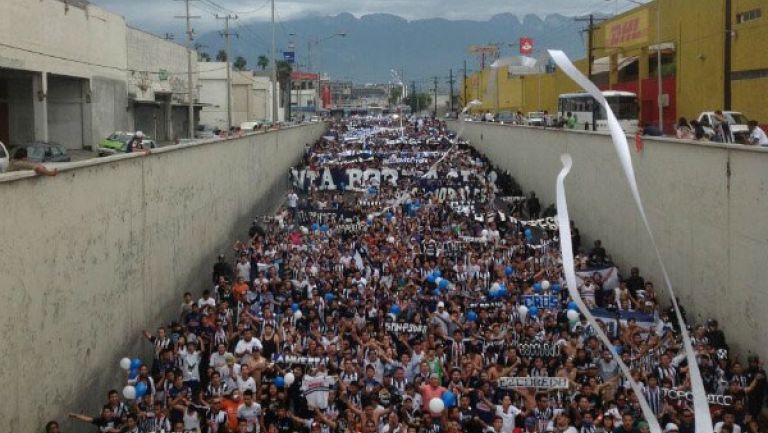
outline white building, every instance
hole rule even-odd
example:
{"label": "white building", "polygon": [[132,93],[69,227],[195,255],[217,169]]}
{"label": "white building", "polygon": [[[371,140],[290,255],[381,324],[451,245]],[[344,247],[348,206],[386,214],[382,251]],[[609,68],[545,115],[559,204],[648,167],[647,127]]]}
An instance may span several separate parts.
{"label": "white building", "polygon": [[[272,93],[271,82],[268,76],[255,75],[250,71],[240,71],[230,70],[231,82],[232,126],[237,127],[243,122],[259,120],[272,120],[272,112],[271,97]],[[207,102],[200,115],[200,124],[225,130],[227,126],[227,62],[200,62],[199,67],[200,79],[200,100]],[[278,109],[279,121],[283,121],[282,110]]]}
{"label": "white building", "polygon": [[[133,120],[133,130],[139,130],[159,141],[173,141],[177,138],[189,138],[188,55],[186,47],[135,28],[128,27],[126,37],[128,71],[126,76],[128,88],[129,105]],[[192,60],[192,90],[194,111],[199,115],[200,105],[197,91],[198,81],[198,69],[197,54],[193,51]]]}
{"label": "white building", "polygon": [[81,148],[92,145],[116,129],[127,127],[130,123],[126,87],[126,26],[122,17],[93,6],[82,0],[3,0],[0,4],[0,120],[0,141],[12,144],[22,144],[33,140],[56,141],[70,148]]}

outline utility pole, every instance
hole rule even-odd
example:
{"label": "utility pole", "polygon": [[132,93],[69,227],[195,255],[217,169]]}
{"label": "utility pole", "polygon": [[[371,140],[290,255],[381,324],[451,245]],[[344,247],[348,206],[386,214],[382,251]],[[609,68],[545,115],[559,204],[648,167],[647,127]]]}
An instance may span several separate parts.
{"label": "utility pole", "polygon": [[434,118],[437,118],[437,92],[438,78],[436,77],[434,77]]}
{"label": "utility pole", "polygon": [[194,138],[195,123],[194,120],[194,104],[193,81],[192,64],[193,38],[194,32],[191,26],[191,18],[199,19],[201,16],[190,16],[190,1],[198,1],[196,0],[175,0],[178,1],[184,1],[186,13],[184,16],[176,16],[176,18],[181,18],[186,19],[187,47],[188,67],[187,75],[188,75],[188,112],[189,119],[188,132],[190,139]]}
{"label": "utility pole", "polygon": [[275,14],[275,0],[271,0],[271,13],[272,35],[271,58],[272,56],[272,92],[273,96],[272,101],[272,120],[275,125],[278,121],[278,106],[277,83],[277,69],[276,46],[276,37]]}
{"label": "utility pole", "polygon": [[454,82],[452,69],[449,69],[449,83],[450,87],[449,96],[449,100],[450,112],[453,113],[454,109],[453,97],[454,95]]}
{"label": "utility pole", "polygon": [[[588,72],[587,76],[591,81],[592,77],[594,58],[593,54],[594,48],[594,41],[593,34],[596,27],[595,24],[596,20],[593,14],[591,14],[586,18],[576,18],[575,20],[578,22],[588,22],[588,26],[586,30],[588,33]],[[596,123],[594,120],[594,107],[593,109],[593,115],[592,130],[595,131],[596,129]],[[602,19],[598,19],[598,21],[602,21]]]}
{"label": "utility pole", "polygon": [[594,60],[593,54],[594,46],[593,42],[594,40],[593,35],[595,27],[595,19],[593,14],[591,14],[585,18],[576,18],[575,21],[580,22],[587,22],[588,26],[586,30],[588,33],[588,73],[587,77],[591,80],[592,73]]}
{"label": "utility pole", "polygon": [[724,53],[724,91],[723,110],[728,111],[732,109],[732,89],[731,84],[732,62],[732,15],[732,0],[725,0],[725,30]]}
{"label": "utility pole", "polygon": [[467,62],[468,61],[464,60],[463,65],[463,101],[465,106],[468,105],[467,96]]}
{"label": "utility pole", "polygon": [[419,112],[418,108],[419,100],[418,95],[416,89],[416,83],[417,82],[413,81],[411,82],[412,92],[413,104],[415,112],[415,113],[412,114],[418,114]]}
{"label": "utility pole", "polygon": [[230,36],[232,35],[229,30],[229,21],[238,19],[237,15],[232,15],[220,16],[217,14],[215,19],[222,19],[225,23],[224,31],[220,35],[225,38],[226,60],[227,99],[227,128],[228,134],[232,129],[232,102],[231,95],[232,91],[231,68],[233,61],[231,55],[231,45]]}

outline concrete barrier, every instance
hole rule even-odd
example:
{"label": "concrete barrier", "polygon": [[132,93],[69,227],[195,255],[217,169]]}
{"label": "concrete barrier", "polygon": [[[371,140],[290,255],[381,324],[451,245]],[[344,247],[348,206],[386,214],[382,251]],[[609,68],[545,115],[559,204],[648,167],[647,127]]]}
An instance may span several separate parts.
{"label": "concrete barrier", "polygon": [[[312,124],[231,140],[173,146],[155,151],[151,156],[127,155],[69,164],[54,178],[30,176],[28,172],[0,175],[0,256],[0,330],[4,344],[0,356],[0,432],[41,432],[47,419],[64,420],[68,411],[97,415],[109,388],[121,389],[123,377],[117,363],[122,356],[140,356],[149,363],[152,350],[139,334],[177,316],[183,291],[199,292],[211,286],[211,266],[219,250],[230,251],[231,240],[245,236],[249,219],[260,213],[273,211],[288,188],[288,168],[298,160],[306,144],[314,141],[325,131],[325,124]],[[63,423],[64,431],[91,431],[92,426]]]}
{"label": "concrete barrier", "polygon": [[[633,136],[629,141],[641,195],[675,290],[691,318],[699,322],[708,318],[718,318],[729,342],[744,357],[749,352],[768,357],[768,335],[763,331],[762,316],[768,309],[768,293],[763,286],[768,279],[768,221],[768,149],[743,146],[644,137],[644,151],[636,153]],[[559,155],[567,151],[573,158],[573,168],[566,181],[569,210],[582,234],[582,247],[590,248],[594,239],[599,239],[626,276],[630,266],[638,266],[645,277],[653,282],[658,293],[665,297],[666,291],[653,251],[608,135],[599,133],[509,126],[468,122],[464,125],[454,121],[451,126],[455,131],[464,128],[464,136],[497,165],[509,171],[527,192],[535,191],[545,207],[554,202],[556,176],[561,167]]]}

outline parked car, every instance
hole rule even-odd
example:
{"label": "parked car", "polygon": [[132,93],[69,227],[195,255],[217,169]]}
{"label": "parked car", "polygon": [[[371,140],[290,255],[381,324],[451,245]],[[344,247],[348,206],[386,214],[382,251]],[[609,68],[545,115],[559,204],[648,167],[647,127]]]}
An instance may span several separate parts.
{"label": "parked car", "polygon": [[217,138],[221,132],[221,130],[207,125],[199,124],[195,132],[195,138],[200,139],[208,139]]}
{"label": "parked car", "polygon": [[3,173],[7,171],[10,161],[10,155],[8,151],[3,142],[0,141],[0,173]]}
{"label": "parked car", "polygon": [[309,122],[312,123],[318,123],[322,121],[321,117],[319,116],[312,116],[309,118]]}
{"label": "parked car", "polygon": [[[97,148],[98,156],[104,156],[122,153],[126,153],[128,145],[131,140],[135,135],[135,133],[118,131],[114,133],[102,141]],[[160,147],[150,138],[145,135],[143,139],[143,144],[151,149],[154,149]]]}
{"label": "parked car", "polygon": [[494,120],[499,123],[504,124],[513,124],[515,120],[515,113],[508,111],[502,111],[496,116]]}
{"label": "parked car", "polygon": [[526,123],[530,126],[546,126],[546,124],[544,112],[529,112],[527,116],[528,122]]}
{"label": "parked car", "polygon": [[[731,111],[723,111],[723,115],[728,121],[732,136],[731,138],[733,143],[737,143],[746,144],[749,133],[747,124],[749,120],[741,112]],[[706,135],[711,140],[716,134],[713,126],[716,124],[714,111],[709,112],[703,112],[698,116],[698,121],[703,128]]]}
{"label": "parked car", "polygon": [[58,143],[50,142],[33,142],[22,146],[27,149],[28,159],[29,161],[37,163],[62,162],[70,162],[71,158],[66,147]]}

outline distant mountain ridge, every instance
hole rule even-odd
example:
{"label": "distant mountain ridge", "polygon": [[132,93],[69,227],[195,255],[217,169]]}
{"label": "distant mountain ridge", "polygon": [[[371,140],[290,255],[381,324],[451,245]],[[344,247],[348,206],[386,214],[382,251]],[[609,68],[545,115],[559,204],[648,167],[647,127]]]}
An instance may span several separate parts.
{"label": "distant mountain ridge", "polygon": [[[358,18],[346,12],[335,16],[309,16],[284,22],[278,27],[277,36],[278,58],[282,57],[282,51],[288,50],[290,33],[295,33],[296,57],[301,69],[305,71],[307,60],[307,40],[326,37],[344,31],[348,36],[328,39],[312,47],[312,69],[329,73],[334,80],[348,79],[360,83],[388,82],[392,80],[390,69],[404,70],[404,77],[408,84],[415,79],[420,87],[431,87],[427,81],[437,75],[440,79],[440,86],[444,86],[450,68],[454,68],[454,78],[460,77],[464,59],[471,71],[479,68],[479,58],[467,52],[468,46],[501,43],[503,55],[517,54],[518,48],[507,45],[517,43],[520,37],[534,38],[536,50],[534,57],[542,57],[546,49],[556,48],[563,50],[574,59],[585,55],[584,40],[580,25],[570,17],[554,14],[542,18],[536,15],[526,15],[521,18],[510,13],[496,15],[486,21],[452,20],[438,18],[409,21],[399,16],[381,13],[365,15]],[[235,21],[232,30],[240,35],[232,40],[233,57],[242,56],[247,59],[249,67],[254,68],[259,55],[269,55],[271,42],[271,26],[267,21]],[[196,39],[213,58],[225,44],[218,32],[207,32]]]}

